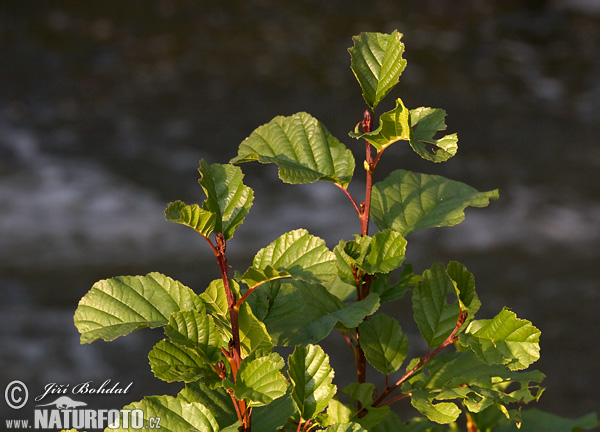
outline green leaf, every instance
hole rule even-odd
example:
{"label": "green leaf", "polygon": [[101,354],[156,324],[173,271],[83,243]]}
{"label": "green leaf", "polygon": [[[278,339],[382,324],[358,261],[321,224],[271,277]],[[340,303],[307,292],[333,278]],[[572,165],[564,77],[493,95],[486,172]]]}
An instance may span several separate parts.
{"label": "green leaf", "polygon": [[538,399],[544,390],[537,384],[543,380],[544,375],[537,371],[520,372],[512,371],[503,365],[489,365],[480,360],[472,351],[465,351],[446,354],[439,354],[427,362],[423,368],[402,385],[402,393],[412,393],[416,390],[425,392],[420,399],[423,405],[423,398],[433,404],[435,400],[442,401],[457,399],[463,402],[468,410],[472,412],[479,412],[493,405],[503,409],[506,415],[508,412],[504,406],[513,403],[524,404]]}
{"label": "green leaf", "polygon": [[600,422],[596,413],[591,413],[574,419],[566,418],[534,408],[522,410],[522,423],[519,429],[515,424],[511,425],[501,426],[493,431],[502,432],[536,432],[540,431],[549,432],[579,432],[583,430],[591,430],[600,426]]}
{"label": "green leaf", "polygon": [[[238,321],[242,353],[246,356],[256,351],[265,352],[270,352],[273,346],[271,342],[271,338],[267,332],[265,325],[254,315],[249,305],[244,301],[239,308]],[[200,298],[204,301],[207,311],[212,314],[218,327],[225,336],[230,340],[232,336],[229,311],[223,280],[219,279],[210,283],[204,293],[200,294]],[[229,279],[230,287],[237,297],[239,295],[239,285],[234,280]]]}
{"label": "green leaf", "polygon": [[171,222],[183,224],[193,229],[205,237],[207,237],[214,231],[216,224],[216,215],[209,211],[203,209],[198,206],[198,204],[188,205],[181,201],[176,201],[169,204],[165,212],[166,219]]}
{"label": "green leaf", "polygon": [[287,420],[294,415],[297,411],[291,395],[291,386],[285,395],[273,401],[265,406],[253,408],[252,415],[252,432],[271,432],[286,424]]}
{"label": "green leaf", "polygon": [[243,184],[243,174],[240,168],[229,164],[214,164],[209,166],[205,161],[201,159],[199,168],[200,178],[199,182],[206,194],[207,198],[202,205],[204,209],[216,215],[215,231],[223,234],[226,240],[232,238],[236,228],[243,223],[244,218],[248,213],[253,201],[253,190]]}
{"label": "green leaf", "polygon": [[[223,387],[213,389],[209,387],[200,380],[192,383],[187,383],[177,396],[178,399],[187,403],[197,402],[209,408],[221,428],[223,428],[233,423],[237,420],[237,416],[231,400],[231,397]],[[254,420],[253,427],[254,429]]]}
{"label": "green leaf", "polygon": [[167,382],[181,381],[186,382],[192,382],[204,378],[213,382],[220,380],[213,370],[195,350],[166,340],[160,340],[153,348],[148,355],[151,368],[155,376],[160,379]]}
{"label": "green leaf", "polygon": [[237,157],[231,160],[232,163],[238,163],[256,161],[265,164],[276,164],[279,168],[279,177],[284,183],[300,184],[311,183],[321,179],[332,182],[343,188],[347,187],[352,177],[355,166],[355,161],[351,152],[330,133],[322,123],[307,113],[301,112],[288,117],[280,116],[276,117],[268,123],[259,127],[247,138],[240,145]]}
{"label": "green leaf", "polygon": [[381,303],[394,301],[402,298],[408,289],[415,286],[422,281],[422,277],[413,273],[412,265],[408,264],[404,266],[404,267],[396,283],[391,283],[389,280],[389,274],[385,275],[379,275],[371,282],[370,292],[379,295]]}
{"label": "green leaf", "polygon": [[414,289],[412,298],[414,317],[423,338],[430,347],[436,347],[443,343],[452,332],[456,326],[460,311],[459,302],[454,302],[449,304],[446,300],[447,295],[451,295],[456,296],[456,290],[442,263],[437,263],[423,273],[422,283]]}
{"label": "green leaf", "polygon": [[405,254],[407,242],[400,233],[390,229],[386,229],[375,234],[370,243],[368,253],[360,266],[367,274],[382,273],[387,273],[393,271],[401,265],[405,258]]}
{"label": "green leaf", "polygon": [[153,328],[166,325],[172,312],[183,310],[203,310],[202,302],[192,290],[180,283],[159,273],[151,273],[145,276],[120,276],[96,282],[91,289],[80,301],[74,316],[75,324],[81,334],[81,343],[90,343],[100,338],[106,341],[110,341],[139,329],[146,327]]}
{"label": "green leaf", "polygon": [[169,323],[165,328],[165,332],[174,343],[195,349],[204,361],[208,363],[216,363],[220,358],[222,342],[222,337],[216,326],[212,316],[205,314],[201,314],[195,310],[190,311],[181,311],[175,312],[170,316]]}
{"label": "green leaf", "polygon": [[464,334],[460,334],[460,342],[471,349],[482,360],[488,364],[505,364],[510,370],[519,370],[524,369],[539,359],[540,355],[539,339],[541,332],[528,321],[517,318],[514,312],[504,308],[497,316],[491,319],[471,321]]}
{"label": "green leaf", "polygon": [[373,383],[360,383],[354,382],[345,387],[342,391],[350,397],[352,401],[359,401],[361,409],[367,410],[367,414],[362,416],[356,420],[364,429],[371,430],[374,426],[382,421],[387,416],[390,409],[390,406],[378,407],[373,407],[374,397],[376,389]]}
{"label": "green leaf", "polygon": [[430,161],[438,163],[447,160],[456,154],[458,148],[457,143],[458,139],[456,134],[450,134],[438,139],[433,138],[436,132],[446,130],[445,120],[446,112],[442,109],[438,109],[421,107],[410,111],[410,121],[413,128],[411,135],[410,144],[414,151],[423,158]]}
{"label": "green leaf", "polygon": [[373,110],[397,83],[400,76],[406,65],[406,61],[402,57],[404,50],[404,45],[401,41],[402,34],[395,31],[391,34],[373,33],[363,33],[353,37],[354,45],[349,50],[351,57],[351,68],[362,89],[364,100]]}
{"label": "green leaf", "polygon": [[374,368],[385,375],[390,375],[395,372],[400,368],[406,357],[408,346],[408,340],[402,331],[400,326],[397,320],[383,313],[379,313],[359,325],[360,344],[367,360]]}
{"label": "green leaf", "polygon": [[489,203],[489,199],[498,199],[498,191],[479,192],[475,189],[463,183],[450,180],[440,176],[415,173],[402,170],[397,170],[392,172],[388,178],[374,185],[372,193],[371,215],[373,220],[380,230],[391,228],[405,236],[415,231],[426,228],[456,225],[465,219],[464,210],[467,207],[486,207]]}
{"label": "green leaf", "polygon": [[332,423],[348,423],[353,414],[353,409],[339,401],[335,396],[329,402],[327,410],[327,414],[329,418]]}
{"label": "green leaf", "polygon": [[249,406],[253,407],[266,405],[286,394],[288,384],[286,379],[280,371],[286,364],[279,354],[275,353],[271,353],[270,355],[249,360],[245,359],[238,370],[235,384],[227,380],[224,381],[224,388],[233,389],[235,394],[236,399],[247,401]]}
{"label": "green leaf", "polygon": [[291,346],[299,344],[315,343],[327,337],[338,322],[349,328],[353,328],[359,325],[365,317],[375,312],[379,306],[379,299],[377,295],[371,294],[361,301],[347,305],[331,294],[321,285],[307,283],[295,280],[282,280],[263,285],[257,289],[258,294],[270,299],[263,321],[267,328],[268,332],[276,346]]}
{"label": "green leaf", "polygon": [[390,229],[376,233],[372,238],[368,236],[355,236],[356,240],[346,242],[342,240],[334,249],[334,254],[336,258],[336,264],[338,275],[342,281],[354,285],[355,283],[353,272],[353,268],[357,268],[365,273],[372,275],[376,273],[388,273],[399,267],[405,259],[406,241],[400,234]]}
{"label": "green leaf", "polygon": [[281,272],[287,272],[294,278],[310,282],[331,281],[335,275],[335,256],[327,247],[324,240],[311,235],[304,229],[298,229],[282,235],[268,246],[258,251],[253,261],[253,268],[266,271],[269,266]]}
{"label": "green leaf", "polygon": [[357,124],[355,131],[350,133],[349,136],[358,139],[365,139],[370,143],[380,152],[384,150],[390,145],[400,140],[404,140],[409,141],[411,136],[411,128],[409,115],[409,111],[404,105],[401,99],[396,99],[396,108],[383,114],[379,118],[379,125],[377,129],[368,133],[362,133],[361,128],[361,123]]}
{"label": "green leaf", "polygon": [[459,293],[459,299],[462,310],[468,311],[468,317],[467,322],[471,320],[479,309],[481,305],[475,290],[475,282],[473,274],[467,270],[465,266],[458,262],[452,260],[447,267],[447,273],[454,282]]}
{"label": "green leaf", "polygon": [[250,288],[255,287],[263,283],[278,279],[289,277],[292,276],[286,271],[281,271],[277,270],[273,267],[271,265],[267,265],[264,269],[259,269],[251,267],[241,276],[240,280],[246,284]]}
{"label": "green leaf", "polygon": [[423,390],[413,390],[411,396],[411,404],[425,416],[432,421],[443,424],[447,424],[455,421],[461,413],[461,411],[456,404],[449,402],[443,402],[433,403],[434,396]]}
{"label": "green leaf", "polygon": [[364,428],[358,423],[351,422],[349,423],[336,423],[329,426],[325,430],[325,432],[368,432],[368,430]]}
{"label": "green leaf", "polygon": [[313,418],[327,407],[330,400],[336,392],[336,386],[331,383],[334,376],[334,372],[329,363],[329,357],[324,352],[320,346],[310,344],[306,346],[298,345],[288,359],[289,368],[288,373],[293,386],[292,395],[294,401],[302,419],[306,421]]}
{"label": "green leaf", "polygon": [[[210,409],[198,402],[186,403],[185,401],[167,395],[163,396],[148,396],[140,401],[132,403],[123,408],[131,410],[142,410],[134,413],[142,412],[144,417],[143,421],[144,427],[139,428],[148,430],[151,425],[149,422],[149,418],[160,418],[160,423],[161,431],[174,432],[193,430],[205,432],[219,432],[220,428]],[[129,431],[130,427],[124,426],[121,421],[121,427],[113,430],[120,431]]]}

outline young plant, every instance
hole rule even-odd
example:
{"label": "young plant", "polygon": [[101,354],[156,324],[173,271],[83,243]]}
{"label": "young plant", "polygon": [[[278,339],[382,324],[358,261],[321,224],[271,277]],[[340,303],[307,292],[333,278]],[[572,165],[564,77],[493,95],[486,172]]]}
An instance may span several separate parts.
{"label": "young plant", "polygon": [[[239,431],[398,431],[455,430],[461,422],[469,430],[505,430],[512,424],[544,425],[547,431],[595,425],[594,416],[559,424],[549,413],[522,410],[522,406],[541,397],[543,373],[526,369],[540,357],[539,330],[506,308],[490,319],[474,319],[480,306],[473,275],[459,262],[436,263],[419,275],[405,262],[406,238],[415,231],[461,223],[466,207],[484,207],[499,196],[497,190],[481,192],[465,184],[439,176],[422,174],[398,169],[376,184],[372,177],[386,148],[407,144],[422,158],[439,164],[457,153],[457,134],[437,135],[446,129],[444,110],[424,107],[409,109],[397,98],[394,108],[373,121],[376,107],[396,85],[406,65],[401,34],[361,33],[350,48],[351,68],[361,87],[367,110],[350,136],[364,143],[365,194],[360,203],[347,191],[355,170],[354,154],[311,115],[302,112],[286,117],[280,116],[258,128],[240,144],[238,154],[229,164],[199,163],[200,183],[207,198],[201,205],[172,202],[165,211],[167,220],[189,226],[203,238],[214,255],[221,275],[198,294],[179,282],[156,272],[143,276],[123,276],[97,282],[79,303],[74,319],[83,343],[114,339],[145,327],[163,327],[167,338],[157,343],[148,356],[152,371],[160,380],[185,382],[185,388],[176,396],[149,396],[126,407],[143,409],[146,419],[160,416],[162,430]],[[251,208],[254,191],[244,184],[242,171],[236,164],[252,161],[277,165],[282,182],[297,184],[328,181],[346,195],[358,218],[356,235],[329,250],[324,241],[301,228],[284,234],[257,252],[250,269],[232,274],[227,261],[227,245]],[[354,359],[357,381],[338,391],[328,356],[318,343],[336,329],[346,341]],[[412,301],[413,318],[427,347],[420,356],[406,361],[409,341],[396,318],[377,311],[384,302]],[[424,416],[400,420],[390,408],[393,403],[409,403]],[[383,376],[383,387],[377,387],[367,375],[367,363]],[[276,347],[294,347],[286,362]],[[369,234],[370,221],[379,231]]]}

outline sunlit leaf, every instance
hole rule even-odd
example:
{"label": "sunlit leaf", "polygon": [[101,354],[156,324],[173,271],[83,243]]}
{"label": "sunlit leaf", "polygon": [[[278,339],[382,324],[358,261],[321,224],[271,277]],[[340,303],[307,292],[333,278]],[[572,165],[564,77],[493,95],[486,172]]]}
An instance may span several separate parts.
{"label": "sunlit leaf", "polygon": [[188,226],[204,236],[207,237],[214,231],[216,224],[217,216],[211,212],[200,208],[198,204],[188,205],[181,201],[176,201],[169,204],[165,212],[166,219],[171,222],[179,223]]}
{"label": "sunlit leaf", "polygon": [[229,164],[214,164],[210,166],[202,159],[198,170],[201,177],[199,181],[207,197],[203,204],[203,209],[216,215],[215,231],[223,234],[226,240],[233,237],[235,229],[242,224],[245,217],[248,213],[253,201],[253,190],[243,184],[243,174],[240,168]]}
{"label": "sunlit leaf", "polygon": [[332,280],[335,275],[335,256],[326,246],[325,241],[308,233],[306,229],[298,229],[282,235],[266,247],[258,251],[253,262],[253,267],[260,270],[266,270],[270,266],[278,271],[289,273],[293,278],[300,279],[310,282],[318,282]]}
{"label": "sunlit leaf", "polygon": [[174,343],[192,348],[208,363],[214,363],[218,361],[220,356],[222,337],[216,327],[212,316],[205,314],[201,314],[195,310],[190,311],[179,311],[171,314],[168,325],[165,328],[165,332]]}
{"label": "sunlit leaf", "polygon": [[453,422],[457,419],[461,412],[460,408],[455,404],[451,402],[434,402],[434,396],[423,390],[413,390],[411,393],[411,404],[424,415],[429,419],[438,423],[445,424]]}
{"label": "sunlit leaf", "polygon": [[331,383],[334,376],[334,372],[329,363],[329,358],[319,345],[310,345],[304,346],[298,345],[288,359],[289,369],[288,373],[293,386],[292,395],[294,401],[302,419],[308,420],[313,418],[327,407],[330,400],[336,392],[336,386]]}
{"label": "sunlit leaf", "polygon": [[[139,429],[147,430],[151,427],[157,426],[155,422],[150,423],[150,419],[160,418],[160,430],[170,432],[190,431],[193,430],[205,432],[219,432],[220,428],[210,409],[200,403],[196,402],[188,403],[180,399],[165,395],[166,396],[148,396],[140,401],[129,404],[123,409],[130,410],[137,410],[133,413],[143,413],[143,420],[140,418]],[[129,418],[129,423],[125,427],[124,422],[120,422],[120,427],[113,429],[111,426],[110,430],[123,431],[129,431],[134,423]],[[135,425],[138,425],[137,419]]]}
{"label": "sunlit leaf", "polygon": [[402,57],[404,50],[404,45],[401,41],[402,34],[395,31],[390,34],[374,33],[363,33],[353,37],[354,46],[349,49],[351,57],[351,68],[362,89],[365,102],[374,110],[378,104],[398,82],[399,77],[406,66],[406,61]]}
{"label": "sunlit leaf", "polygon": [[179,345],[167,340],[162,340],[155,345],[148,355],[151,368],[155,376],[163,381],[172,382],[176,381],[191,382],[203,378],[213,381],[220,380],[214,371],[194,349]]}
{"label": "sunlit leaf", "polygon": [[383,313],[379,313],[359,325],[360,344],[367,360],[374,368],[385,375],[390,375],[399,369],[406,357],[408,346],[408,340],[404,334],[397,320]]}
{"label": "sunlit leaf", "polygon": [[514,312],[504,308],[494,319],[478,320],[471,322],[464,333],[460,335],[460,341],[464,346],[469,346],[478,357],[488,364],[505,364],[510,370],[517,370],[524,369],[539,359],[540,355],[539,339],[541,332],[528,321],[517,318]]}
{"label": "sunlit leaf", "polygon": [[346,327],[353,328],[359,325],[365,317],[375,312],[379,306],[379,297],[373,293],[361,301],[347,305],[331,294],[321,285],[307,283],[295,280],[282,280],[263,285],[257,289],[261,291],[270,299],[263,320],[275,346],[293,346],[299,344],[316,343],[328,336],[336,324],[340,323]]}
{"label": "sunlit leaf", "polygon": [[195,382],[186,384],[184,389],[181,390],[177,396],[178,399],[188,403],[197,402],[209,408],[221,428],[234,423],[238,419],[231,400],[231,397],[223,387],[213,389],[208,386],[201,380]]}
{"label": "sunlit leaf", "polygon": [[458,139],[456,134],[446,135],[438,139],[434,138],[435,133],[446,129],[445,119],[446,113],[443,109],[438,109],[421,107],[410,111],[410,119],[412,130],[410,144],[415,152],[425,159],[434,162],[442,162],[447,160],[456,154],[458,148],[457,143]]}
{"label": "sunlit leaf", "polygon": [[253,407],[266,405],[276,399],[281,397],[286,394],[288,383],[281,370],[285,365],[284,361],[278,353],[272,353],[267,356],[251,359],[245,359],[242,363],[237,373],[235,384],[228,381],[224,381],[225,388],[233,389],[236,399],[247,401],[249,406]]}
{"label": "sunlit leaf", "polygon": [[75,324],[81,334],[81,343],[90,343],[100,338],[109,341],[145,327],[153,328],[163,326],[167,323],[172,312],[183,310],[203,310],[204,306],[197,295],[189,288],[174,280],[159,273],[151,273],[145,276],[120,276],[96,282],[91,289],[80,301],[74,316]]}
{"label": "sunlit leaf", "polygon": [[363,428],[360,424],[352,422],[348,423],[335,423],[329,426],[325,430],[325,432],[367,432],[367,429]]}
{"label": "sunlit leaf", "polygon": [[498,191],[479,192],[475,189],[463,183],[450,180],[440,176],[415,173],[402,170],[396,170],[390,174],[388,178],[374,185],[372,193],[371,215],[373,220],[380,230],[391,228],[405,236],[415,231],[426,228],[456,225],[465,219],[464,210],[467,207],[483,207],[488,206],[490,199],[498,199]]}
{"label": "sunlit leaf", "polygon": [[[272,349],[271,339],[263,322],[257,319],[247,302],[243,302],[239,308],[238,320],[240,340],[242,352],[245,356],[255,351],[268,352]],[[210,283],[205,292],[199,296],[205,303],[207,311],[212,314],[218,327],[225,336],[232,338],[230,317],[224,285],[222,280],[218,279]],[[230,286],[234,293],[239,297],[239,286],[235,280],[229,279]]]}
{"label": "sunlit leaf", "polygon": [[257,128],[253,133],[240,144],[238,155],[230,162],[237,163],[253,161],[276,164],[279,168],[279,177],[283,182],[295,184],[311,183],[320,180],[330,181],[345,188],[351,180],[355,166],[353,154],[329,132],[322,123],[307,113],[301,112],[288,117],[280,116],[276,117],[270,122]]}
{"label": "sunlit leaf", "polygon": [[400,140],[404,140],[409,141],[411,136],[411,128],[409,115],[409,111],[404,105],[401,99],[396,99],[396,108],[383,114],[379,118],[379,125],[376,130],[366,133],[362,132],[360,123],[356,126],[355,131],[348,134],[352,137],[358,139],[365,139],[375,147],[379,152],[382,151],[390,145]]}

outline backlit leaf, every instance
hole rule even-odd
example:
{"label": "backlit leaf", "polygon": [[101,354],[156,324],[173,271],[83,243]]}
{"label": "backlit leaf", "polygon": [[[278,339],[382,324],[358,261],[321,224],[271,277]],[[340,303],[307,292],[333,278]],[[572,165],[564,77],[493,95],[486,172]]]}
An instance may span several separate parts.
{"label": "backlit leaf", "polygon": [[159,273],[151,273],[145,276],[120,276],[96,282],[91,289],[80,301],[74,316],[75,324],[81,334],[81,343],[90,343],[100,338],[106,341],[110,341],[144,327],[152,328],[166,325],[171,313],[180,310],[203,310],[204,306],[199,298],[192,290],[180,283]]}
{"label": "backlit leaf", "polygon": [[375,147],[380,152],[392,144],[400,140],[404,140],[409,141],[411,136],[411,128],[409,116],[409,111],[404,105],[401,99],[396,99],[396,108],[383,114],[379,118],[379,125],[377,129],[368,133],[362,133],[361,126],[361,122],[356,126],[355,131],[348,134],[352,137],[358,139],[365,139]]}
{"label": "backlit leaf", "polygon": [[390,34],[374,33],[363,33],[353,37],[354,46],[349,49],[351,57],[351,68],[362,89],[365,102],[374,110],[378,104],[398,82],[399,77],[406,66],[406,61],[402,57],[404,50],[404,45],[401,41],[402,34],[395,31]]}
{"label": "backlit leaf", "polygon": [[471,322],[464,333],[460,335],[460,340],[463,345],[469,346],[478,357],[488,364],[505,364],[510,370],[517,370],[524,369],[539,359],[540,355],[539,339],[541,332],[528,321],[517,318],[514,312],[504,308],[494,319],[478,320]]}
{"label": "backlit leaf", "polygon": [[198,204],[188,205],[181,201],[176,201],[169,204],[165,212],[166,219],[171,222],[179,223],[188,226],[204,236],[207,237],[214,231],[217,217],[214,213],[200,208]]}
{"label": "backlit leaf", "polygon": [[329,363],[329,358],[319,345],[310,345],[304,346],[298,345],[288,359],[289,369],[288,373],[293,386],[292,393],[292,397],[303,420],[308,420],[313,418],[327,407],[330,400],[336,392],[336,386],[331,383],[334,376],[334,372]]}
{"label": "backlit leaf", "polygon": [[295,280],[282,280],[260,286],[257,290],[261,291],[270,299],[263,321],[276,346],[291,346],[299,344],[316,343],[328,336],[336,324],[340,323],[346,327],[353,328],[359,325],[365,317],[375,312],[379,306],[379,297],[375,294],[371,294],[361,301],[347,305],[331,294],[321,285],[307,283]]}
{"label": "backlit leaf", "polygon": [[490,199],[498,199],[498,191],[479,192],[475,189],[463,183],[447,179],[441,176],[422,174],[401,170],[396,170],[385,180],[377,183],[373,186],[371,213],[373,220],[380,230],[391,228],[405,236],[415,231],[426,228],[456,225],[464,219],[464,208],[469,207],[483,207],[488,206]]}
{"label": "backlit leaf", "polygon": [[331,281],[335,275],[335,256],[327,247],[324,240],[311,235],[304,229],[297,229],[281,236],[265,248],[259,250],[253,261],[253,267],[260,270],[266,270],[269,266],[281,272],[287,272],[294,278],[312,282]]}
{"label": "backlit leaf", "polygon": [[278,116],[268,123],[259,127],[247,138],[240,145],[237,156],[230,162],[237,163],[256,161],[265,164],[269,163],[276,164],[279,168],[279,177],[283,182],[295,184],[311,183],[320,180],[326,180],[345,188],[351,180],[355,166],[353,154],[329,132],[322,123],[307,113],[301,112],[288,117]]}
{"label": "backlit leaf", "polygon": [[224,234],[225,239],[230,239],[233,235],[236,228],[241,225],[251,206],[254,198],[252,189],[243,184],[243,174],[240,168],[229,164],[214,164],[209,166],[206,161],[201,160],[199,170],[201,177],[199,181],[207,197],[203,204],[203,209],[216,215],[214,231]]}
{"label": "backlit leaf", "polygon": [[249,406],[253,407],[266,405],[276,399],[281,397],[286,394],[288,383],[286,379],[280,371],[286,364],[279,354],[275,353],[271,353],[270,355],[243,361],[237,373],[237,378],[235,384],[228,381],[224,381],[225,388],[233,389],[237,399],[247,401]]}
{"label": "backlit leaf", "polygon": [[206,363],[214,363],[218,361],[220,356],[222,341],[222,337],[216,327],[212,316],[205,314],[201,314],[195,310],[190,311],[179,311],[171,314],[168,325],[165,328],[165,332],[174,343],[194,349],[203,359]]}
{"label": "backlit leaf", "polygon": [[172,382],[176,381],[191,382],[204,378],[213,381],[221,381],[213,370],[194,349],[179,345],[167,340],[162,340],[155,345],[148,355],[151,368],[155,376],[163,381]]}
{"label": "backlit leaf", "polygon": [[[129,404],[123,409],[132,410],[136,410],[135,413],[143,413],[144,418],[140,420],[139,429],[146,430],[157,425],[155,423],[150,423],[150,419],[160,418],[160,430],[168,432],[193,431],[212,432],[219,432],[220,428],[210,409],[200,403],[196,402],[188,403],[175,397],[164,395],[166,396],[148,396],[140,401]],[[113,429],[111,426],[110,430],[123,431],[127,431],[131,430],[134,424],[129,418],[129,423],[125,427],[124,422],[120,422],[120,427]],[[138,425],[137,419],[135,425]]]}
{"label": "backlit leaf", "polygon": [[457,143],[458,139],[456,134],[446,135],[436,140],[434,136],[438,131],[442,131],[446,129],[445,119],[446,113],[443,109],[438,109],[421,107],[410,111],[410,119],[412,130],[410,144],[415,152],[425,159],[434,162],[442,162],[447,160],[456,154],[458,148]]}

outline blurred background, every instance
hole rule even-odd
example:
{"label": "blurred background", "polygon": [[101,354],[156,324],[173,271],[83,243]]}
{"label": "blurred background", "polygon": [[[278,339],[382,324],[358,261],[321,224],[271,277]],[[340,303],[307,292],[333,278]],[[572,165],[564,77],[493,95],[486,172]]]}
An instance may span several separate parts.
{"label": "blurred background", "polygon": [[[409,237],[408,259],[419,273],[437,261],[459,260],[473,272],[483,306],[478,318],[491,318],[505,305],[541,329],[542,359],[533,366],[547,374],[547,389],[537,407],[571,418],[598,409],[600,381],[600,290],[598,272],[600,261],[600,4],[597,0],[461,1],[302,1],[204,2],[157,0],[130,0],[126,2],[8,1],[0,2],[0,352],[0,387],[17,378],[27,383],[33,398],[49,383],[74,384],[84,381],[134,383],[128,395],[100,397],[95,404],[115,409],[146,394],[176,393],[182,386],[164,384],[153,377],[145,356],[163,332],[145,330],[110,343],[98,342],[82,346],[72,318],[77,302],[97,280],[118,275],[161,271],[200,292],[220,274],[204,241],[190,230],[163,220],[166,204],[177,199],[199,203],[204,199],[196,171],[199,159],[223,163],[235,156],[239,143],[257,127],[277,116],[306,110],[327,125],[332,134],[354,150],[360,168],[362,144],[346,136],[361,119],[365,104],[348,62],[352,36],[364,31],[403,32],[408,65],[397,87],[377,111],[381,114],[400,96],[408,108],[427,106],[445,108],[449,133],[459,133],[459,153],[441,166],[424,162],[404,145],[391,146],[379,166],[378,181],[397,168],[443,175],[483,190],[501,188],[501,197],[486,209],[468,209],[466,221],[454,228],[436,229]],[[243,272],[256,251],[286,231],[303,226],[326,240],[330,248],[359,231],[359,223],[346,197],[329,183],[290,187],[278,181],[275,167],[241,166],[256,197],[253,209],[228,246],[231,266]],[[339,386],[354,377],[346,350],[333,362]],[[395,311],[406,331],[416,333],[408,303]],[[346,349],[339,334],[327,340],[329,354]],[[362,170],[357,168],[352,193],[360,201]],[[16,416],[1,402],[1,419]],[[414,345],[412,355],[422,355],[421,347]]]}

